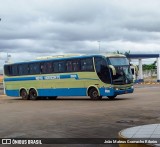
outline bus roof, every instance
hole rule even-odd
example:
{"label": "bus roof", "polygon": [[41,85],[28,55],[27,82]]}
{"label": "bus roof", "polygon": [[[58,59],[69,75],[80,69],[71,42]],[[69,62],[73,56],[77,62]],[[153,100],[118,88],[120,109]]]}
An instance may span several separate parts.
{"label": "bus roof", "polygon": [[73,54],[59,55],[51,56],[37,57],[35,60],[23,61],[12,63],[6,63],[6,65],[9,64],[14,64],[29,63],[33,62],[46,61],[52,61],[54,58],[54,60],[67,59],[74,58],[72,59],[80,58],[93,57],[97,56],[112,57],[125,57],[127,56],[120,54],[111,53],[107,54]]}
{"label": "bus roof", "polygon": [[[39,60],[50,59],[54,59],[64,58],[75,57],[80,57],[81,55],[81,57],[85,56],[83,57],[90,56],[98,56],[96,55],[79,54],[65,54],[67,55],[62,55],[48,56],[38,57],[35,59]],[[97,54],[100,55],[107,57],[124,57],[124,55],[120,54],[115,54],[112,53],[108,54]]]}

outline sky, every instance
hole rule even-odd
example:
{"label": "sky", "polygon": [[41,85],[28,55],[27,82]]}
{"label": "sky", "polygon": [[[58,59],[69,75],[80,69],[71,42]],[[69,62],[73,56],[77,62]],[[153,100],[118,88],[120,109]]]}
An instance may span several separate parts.
{"label": "sky", "polygon": [[160,54],[160,0],[86,0],[13,0],[0,0],[0,19],[1,17],[0,26],[0,64],[2,65],[6,59],[8,53],[11,57],[11,61],[16,62],[26,60],[30,60],[42,56],[58,55],[71,53],[92,54],[112,52],[118,51],[122,52],[141,53],[156,53]]}

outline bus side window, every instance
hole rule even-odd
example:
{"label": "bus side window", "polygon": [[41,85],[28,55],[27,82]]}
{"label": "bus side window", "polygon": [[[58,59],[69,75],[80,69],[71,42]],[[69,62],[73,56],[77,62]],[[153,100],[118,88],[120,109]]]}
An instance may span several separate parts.
{"label": "bus side window", "polygon": [[59,72],[61,73],[62,71],[62,73],[66,72],[66,62],[64,61],[60,61],[58,64]]}
{"label": "bus side window", "polygon": [[48,69],[48,73],[53,73],[53,67],[51,62],[48,62],[47,65]]}
{"label": "bus side window", "polygon": [[62,73],[66,72],[66,62],[64,61],[57,61],[53,62],[53,72],[56,73]]}
{"label": "bus side window", "polygon": [[17,76],[18,74],[18,65],[12,65],[11,68],[11,75],[13,76]]}
{"label": "bus side window", "polygon": [[53,71],[54,73],[58,73],[59,72],[58,63],[56,60],[54,63],[53,61]]}
{"label": "bus side window", "polygon": [[22,64],[18,65],[19,76],[20,75],[27,75],[29,72],[28,68],[28,64]]}
{"label": "bus side window", "polygon": [[102,82],[107,83],[111,83],[110,72],[108,66],[107,68],[107,63],[105,59],[100,57],[95,57],[95,66],[98,77],[100,78]]}
{"label": "bus side window", "polygon": [[85,60],[81,60],[81,70],[84,71],[86,70],[86,64]]}
{"label": "bus side window", "polygon": [[79,60],[73,60],[72,62],[73,68],[73,72],[81,71],[80,70],[80,65]]}
{"label": "bus side window", "polygon": [[81,59],[81,70],[84,71],[94,71],[92,58],[88,58],[84,59]]}
{"label": "bus side window", "polygon": [[10,76],[11,74],[11,65],[5,65],[4,67],[4,71],[5,75]]}
{"label": "bus side window", "polygon": [[31,63],[30,62],[29,67],[30,74],[40,74],[40,63]]}
{"label": "bus side window", "polygon": [[66,64],[66,71],[68,72],[72,72],[73,71],[72,66],[72,61],[67,61]]}
{"label": "bus side window", "polygon": [[41,65],[41,73],[44,74],[49,74],[53,72],[52,62],[42,62]]}

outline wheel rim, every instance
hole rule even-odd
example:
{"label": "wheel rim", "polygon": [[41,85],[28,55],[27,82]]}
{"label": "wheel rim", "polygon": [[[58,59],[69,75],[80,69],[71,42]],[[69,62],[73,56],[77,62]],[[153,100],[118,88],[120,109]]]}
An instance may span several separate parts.
{"label": "wheel rim", "polygon": [[97,90],[96,92],[95,90],[92,95],[93,95],[94,98],[97,98],[98,94]]}
{"label": "wheel rim", "polygon": [[36,96],[35,92],[32,92],[31,95],[32,98],[35,98]]}
{"label": "wheel rim", "polygon": [[36,99],[37,98],[37,94],[36,91],[32,90],[30,92],[30,98],[32,99]]}
{"label": "wheel rim", "polygon": [[22,96],[24,99],[27,95],[25,91],[22,92]]}
{"label": "wheel rim", "polygon": [[21,93],[22,100],[23,99],[28,99],[28,95],[26,90],[22,90]]}
{"label": "wheel rim", "polygon": [[36,97],[36,93],[34,92],[32,92],[32,97]]}

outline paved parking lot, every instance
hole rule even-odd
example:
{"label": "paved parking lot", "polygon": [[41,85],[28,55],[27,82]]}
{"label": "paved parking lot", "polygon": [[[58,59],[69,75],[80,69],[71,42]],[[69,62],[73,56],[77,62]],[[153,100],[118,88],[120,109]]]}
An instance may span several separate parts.
{"label": "paved parking lot", "polygon": [[65,98],[61,97],[56,100],[46,100],[28,101],[22,100],[18,98],[12,98],[2,95],[0,97],[0,137],[11,138],[9,137],[18,138],[32,137],[37,138],[48,138],[46,137],[53,138],[116,138],[120,130],[130,127],[139,125],[155,123],[160,123],[160,86],[154,86],[152,87],[143,87],[135,88],[135,92],[133,94],[129,94],[118,96],[117,99],[111,101],[106,98],[100,101],[92,101],[87,97],[83,98],[79,97]]}

